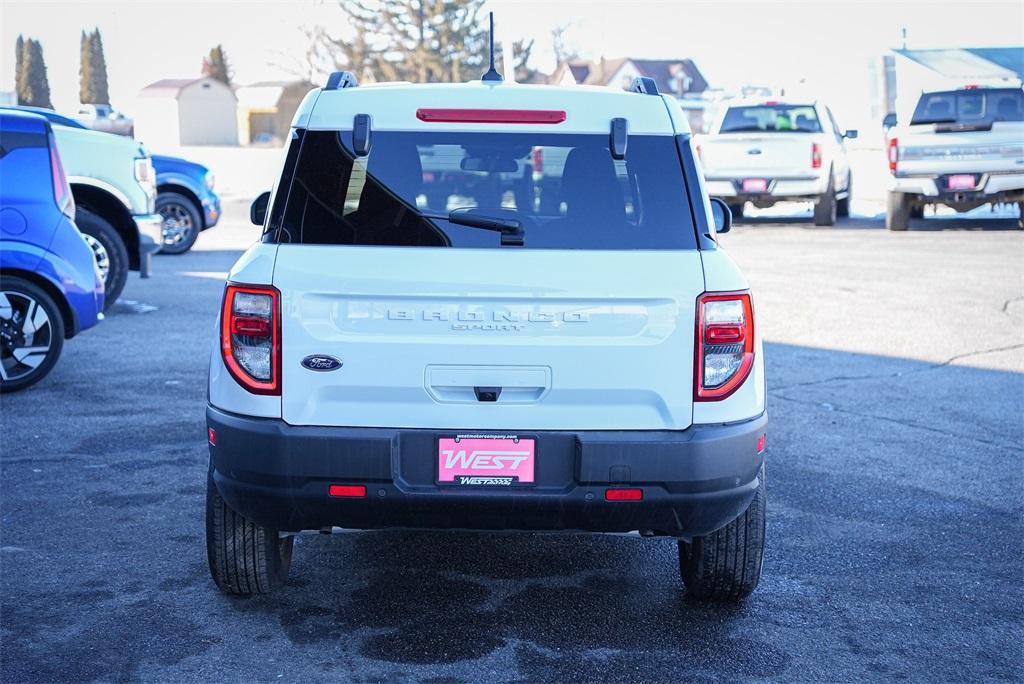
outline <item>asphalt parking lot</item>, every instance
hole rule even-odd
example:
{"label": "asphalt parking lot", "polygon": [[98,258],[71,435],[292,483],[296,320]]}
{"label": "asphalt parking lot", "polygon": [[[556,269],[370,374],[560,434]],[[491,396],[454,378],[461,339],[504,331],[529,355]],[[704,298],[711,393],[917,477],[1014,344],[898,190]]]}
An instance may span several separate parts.
{"label": "asphalt parking lot", "polygon": [[877,218],[847,220],[831,230],[761,218],[740,225],[722,240],[751,282],[768,357],[771,423],[768,438],[769,537],[762,585],[738,608],[688,602],[678,576],[674,541],[618,536],[381,532],[299,537],[290,583],[272,597],[236,601],[218,594],[207,574],[202,517],[207,459],[204,423],[206,367],[224,274],[257,232],[244,222],[247,206],[231,202],[223,225],[201,236],[193,253],[158,258],[153,279],[130,278],[121,302],[103,324],[68,343],[58,367],[37,388],[2,398],[0,473],[0,677],[3,681],[158,680],[313,680],[351,678],[362,681],[721,680],[1017,680],[1024,677],[1024,295],[1024,235],[1011,220],[925,218],[908,234],[890,234]]}

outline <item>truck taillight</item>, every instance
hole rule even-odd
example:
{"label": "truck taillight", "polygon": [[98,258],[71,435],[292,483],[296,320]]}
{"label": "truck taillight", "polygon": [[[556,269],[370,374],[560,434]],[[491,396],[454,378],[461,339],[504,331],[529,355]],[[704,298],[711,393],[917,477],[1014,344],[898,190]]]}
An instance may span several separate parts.
{"label": "truck taillight", "polygon": [[811,158],[811,167],[814,169],[819,169],[822,165],[822,147],[817,143],[812,143]]}
{"label": "truck taillight", "polygon": [[898,149],[898,139],[894,137],[889,139],[887,149],[887,154],[890,173],[894,174],[897,172],[899,152]]}
{"label": "truck taillight", "polygon": [[696,317],[695,366],[694,401],[717,401],[729,396],[739,388],[748,376],[753,366],[755,345],[753,312],[750,294],[746,292],[734,293],[706,293],[698,297]]}
{"label": "truck taillight", "polygon": [[49,139],[49,149],[54,197],[58,208],[67,216],[73,220],[75,216],[75,205],[72,192],[66,177],[54,137],[51,133]]}
{"label": "truck taillight", "polygon": [[228,284],[225,290],[221,319],[221,348],[223,360],[232,377],[247,390],[255,394],[280,395],[280,295],[274,287]]}

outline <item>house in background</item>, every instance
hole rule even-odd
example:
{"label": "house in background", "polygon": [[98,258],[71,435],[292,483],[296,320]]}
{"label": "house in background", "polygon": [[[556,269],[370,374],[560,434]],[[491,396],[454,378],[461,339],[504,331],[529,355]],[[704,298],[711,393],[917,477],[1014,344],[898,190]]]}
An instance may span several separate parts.
{"label": "house in background", "polygon": [[561,62],[547,81],[551,85],[591,85],[627,89],[636,77],[646,77],[654,79],[660,93],[675,95],[686,113],[694,130],[703,130],[706,104],[701,95],[709,88],[708,83],[692,59],[639,59],[626,58],[592,60],[572,59]]}
{"label": "house in background", "polygon": [[880,117],[891,111],[905,117],[911,112],[922,92],[961,88],[966,85],[1001,86],[1020,86],[1024,80],[1024,47],[926,49],[895,49],[879,60],[874,91],[876,104],[872,115]]}
{"label": "house in background", "polygon": [[254,144],[268,144],[281,145],[288,138],[291,122],[295,112],[306,94],[317,86],[306,81],[266,81],[237,88],[235,92],[237,99],[237,114],[238,142],[243,145]]}
{"label": "house in background", "polygon": [[141,90],[135,105],[135,136],[152,149],[193,145],[238,145],[236,96],[230,87],[212,77],[185,79],[165,79],[152,83]]}

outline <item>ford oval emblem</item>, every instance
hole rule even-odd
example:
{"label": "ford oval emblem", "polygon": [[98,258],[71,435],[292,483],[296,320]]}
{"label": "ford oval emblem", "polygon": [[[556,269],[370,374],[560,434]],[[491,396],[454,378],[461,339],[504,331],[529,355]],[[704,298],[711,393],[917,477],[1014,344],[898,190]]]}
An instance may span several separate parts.
{"label": "ford oval emblem", "polygon": [[342,361],[331,356],[325,355],[311,355],[304,358],[301,362],[302,366],[310,370],[324,372],[336,370],[342,367]]}

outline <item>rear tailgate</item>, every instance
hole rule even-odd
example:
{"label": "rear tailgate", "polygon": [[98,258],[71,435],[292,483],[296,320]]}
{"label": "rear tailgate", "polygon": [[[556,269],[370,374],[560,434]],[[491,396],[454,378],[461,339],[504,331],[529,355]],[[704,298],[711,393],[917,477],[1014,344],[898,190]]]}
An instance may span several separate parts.
{"label": "rear tailgate", "polygon": [[[295,425],[470,429],[474,430],[585,429],[684,429],[692,420],[695,298],[705,289],[698,251],[476,250],[300,245],[280,245],[273,280],[282,295],[282,408],[284,420]],[[303,367],[302,360],[311,355],[332,355],[344,363],[338,371],[318,372]],[[476,388],[502,388],[496,402],[479,402]]]}
{"label": "rear tailgate", "polygon": [[804,133],[771,133],[767,134],[722,134],[705,137],[701,142],[701,153],[702,163],[707,177],[738,178],[766,177],[770,178],[815,175],[815,171],[811,168],[812,144],[821,140],[819,135]]}

